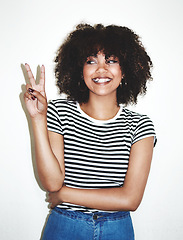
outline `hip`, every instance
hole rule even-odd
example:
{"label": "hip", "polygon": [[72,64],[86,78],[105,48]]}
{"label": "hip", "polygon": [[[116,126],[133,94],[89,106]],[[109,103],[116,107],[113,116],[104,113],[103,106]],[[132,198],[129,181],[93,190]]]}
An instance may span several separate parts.
{"label": "hip", "polygon": [[132,222],[130,212],[126,211],[114,212],[115,213],[103,212],[89,213],[85,213],[78,211],[72,211],[61,209],[57,207],[52,210],[52,211],[48,219],[44,232],[42,240],[55,240],[59,239],[64,240],[64,239],[71,240],[79,239],[80,240],[107,240],[111,239],[116,240],[134,240],[134,234]]}

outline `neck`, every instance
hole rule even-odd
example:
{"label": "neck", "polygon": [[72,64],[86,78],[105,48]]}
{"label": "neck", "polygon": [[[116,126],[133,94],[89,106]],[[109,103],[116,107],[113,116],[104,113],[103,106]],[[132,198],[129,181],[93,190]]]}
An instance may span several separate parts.
{"label": "neck", "polygon": [[81,109],[88,115],[93,118],[97,120],[108,120],[112,118],[116,115],[119,110],[119,107],[117,103],[116,97],[111,99],[109,96],[97,96],[93,97],[90,97],[88,102],[83,104],[81,104]]}

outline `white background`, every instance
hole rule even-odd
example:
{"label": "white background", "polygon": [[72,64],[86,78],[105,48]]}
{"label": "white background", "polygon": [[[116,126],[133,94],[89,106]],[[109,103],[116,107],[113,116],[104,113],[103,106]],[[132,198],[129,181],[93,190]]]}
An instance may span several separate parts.
{"label": "white background", "polygon": [[1,114],[0,121],[1,151],[0,160],[0,240],[40,240],[41,233],[48,211],[45,194],[40,188],[36,180],[36,174],[34,164],[34,155],[30,148],[31,143],[29,126],[23,108],[22,95],[21,93],[25,80],[21,65],[29,62],[36,76],[37,65],[42,64],[46,65],[46,88],[48,99],[58,98],[53,71],[53,61],[56,51],[68,32],[72,31],[75,25],[83,21],[91,24],[95,23],[114,24],[126,26],[132,29],[142,37],[142,41],[151,57],[154,64],[153,76],[155,80],[149,84],[147,96],[140,98],[136,107],[129,107],[138,112],[146,114],[153,120],[157,134],[158,142],[155,148],[151,171],[143,200],[137,211],[132,214],[136,236],[136,240],[183,240],[183,187],[182,124],[183,120],[182,105],[183,75],[182,71],[183,41],[183,0],[132,0],[128,1],[120,0],[111,1],[97,0],[74,0],[70,1],[54,0],[12,0],[0,1],[0,105]]}

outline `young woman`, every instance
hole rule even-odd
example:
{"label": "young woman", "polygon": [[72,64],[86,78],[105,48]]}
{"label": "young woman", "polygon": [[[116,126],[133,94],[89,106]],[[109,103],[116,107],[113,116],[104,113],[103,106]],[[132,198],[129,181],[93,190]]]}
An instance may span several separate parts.
{"label": "young woman", "polygon": [[153,123],[147,116],[133,112],[125,108],[128,103],[137,103],[137,95],[146,93],[146,82],[151,79],[150,71],[152,63],[137,35],[128,28],[112,25],[104,27],[100,24],[93,26],[81,23],[67,38],[58,50],[55,60],[55,74],[60,92],[67,94],[67,99],[59,99],[51,101],[47,106],[47,102],[45,90],[45,67],[41,67],[40,83],[36,85],[34,77],[28,64],[25,65],[30,81],[25,94],[25,102],[31,118],[34,135],[37,168],[40,180],[45,190],[49,192],[49,200],[52,210],[45,228],[43,236],[43,240],[71,239],[88,240],[92,239],[111,240],[123,239],[128,240],[134,239],[134,233],[131,218],[129,212],[137,209],[142,199],[150,168],[154,146],[156,142],[156,138]]}

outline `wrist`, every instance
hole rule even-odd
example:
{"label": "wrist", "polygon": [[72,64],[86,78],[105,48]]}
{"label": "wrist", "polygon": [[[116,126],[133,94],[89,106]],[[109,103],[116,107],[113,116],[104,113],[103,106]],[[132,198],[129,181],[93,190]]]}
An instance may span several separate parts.
{"label": "wrist", "polygon": [[47,126],[47,115],[43,114],[41,114],[38,116],[31,117],[31,121],[33,126],[38,126],[36,125],[41,126]]}
{"label": "wrist", "polygon": [[68,193],[68,187],[67,187],[64,185],[63,185],[60,192],[60,200],[63,202],[69,202]]}
{"label": "wrist", "polygon": [[43,136],[45,133],[47,136],[47,121],[46,117],[42,116],[42,117],[31,118],[32,128],[35,135],[39,135],[40,134]]}

